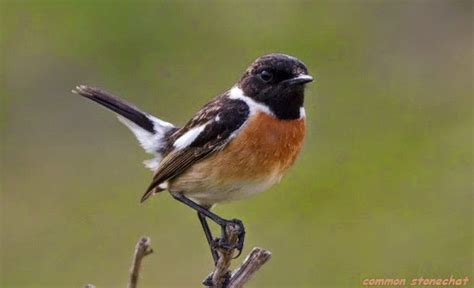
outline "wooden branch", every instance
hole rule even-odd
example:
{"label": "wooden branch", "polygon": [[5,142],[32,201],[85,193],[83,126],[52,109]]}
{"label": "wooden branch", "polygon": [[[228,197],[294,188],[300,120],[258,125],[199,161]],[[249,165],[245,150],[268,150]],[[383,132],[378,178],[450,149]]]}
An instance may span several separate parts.
{"label": "wooden branch", "polygon": [[[230,278],[230,269],[231,262],[233,258],[235,249],[230,249],[218,248],[217,250],[219,257],[214,271],[209,277],[211,278],[211,282],[209,286],[215,288],[222,288],[227,286],[227,283]],[[225,231],[230,247],[235,247],[238,241],[238,237],[240,233],[240,227],[235,224],[230,224],[226,226],[226,231]]]}
{"label": "wooden branch", "polygon": [[[204,282],[205,285],[214,288],[239,288],[249,281],[254,274],[271,258],[271,252],[261,248],[255,247],[246,258],[240,267],[239,267],[231,274],[229,269],[236,249],[218,249],[219,260],[218,261],[214,271],[208,277]],[[227,239],[231,247],[235,247],[238,240],[240,229],[238,225],[229,224],[226,228]]]}
{"label": "wooden branch", "polygon": [[242,265],[233,272],[228,284],[227,288],[241,288],[244,284],[250,280],[253,275],[271,258],[271,252],[267,250],[258,247],[254,247],[249,255],[247,256]]}
{"label": "wooden branch", "polygon": [[127,287],[130,288],[136,288],[138,282],[140,269],[141,267],[141,263],[144,257],[152,253],[153,253],[153,251],[151,247],[151,242],[150,238],[146,237],[142,237],[137,243],[136,245],[131,267],[130,272],[130,277],[129,282]]}
{"label": "wooden branch", "polygon": [[[214,271],[209,276],[205,281],[205,285],[214,288],[242,288],[251,278],[271,257],[271,252],[262,248],[254,247],[250,253],[239,267],[231,273],[229,269],[236,249],[218,248],[219,259]],[[137,243],[135,249],[131,267],[128,288],[137,288],[141,265],[143,258],[152,253],[151,242],[150,238],[146,237],[141,237]],[[226,228],[226,236],[231,248],[236,246],[240,232],[240,227],[235,224],[229,224]],[[88,284],[83,288],[95,288],[93,284]]]}

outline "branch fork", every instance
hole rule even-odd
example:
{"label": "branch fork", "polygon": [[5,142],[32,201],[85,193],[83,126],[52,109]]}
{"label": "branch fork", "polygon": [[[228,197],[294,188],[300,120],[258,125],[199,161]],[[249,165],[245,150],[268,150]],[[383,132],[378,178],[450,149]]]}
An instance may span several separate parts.
{"label": "branch fork", "polygon": [[[202,283],[206,286],[214,288],[238,288],[243,286],[271,257],[271,252],[262,248],[254,247],[251,252],[240,266],[232,272],[229,269],[235,253],[236,248],[226,249],[218,246],[217,250],[219,257],[214,270]],[[231,224],[226,227],[225,233],[230,247],[236,247],[240,233],[240,227],[235,224]]]}
{"label": "branch fork", "polygon": [[[208,287],[217,288],[242,288],[251,278],[271,257],[271,252],[262,248],[254,247],[250,253],[239,267],[232,272],[229,270],[236,248],[227,249],[223,248],[217,248],[219,258],[214,270],[203,283]],[[135,249],[130,270],[130,275],[127,288],[137,288],[143,258],[153,253],[151,246],[151,240],[147,237],[141,237],[137,243]],[[226,227],[225,233],[231,247],[236,247],[240,230],[239,226],[235,224],[231,224]],[[86,284],[84,288],[96,288],[91,284]]]}

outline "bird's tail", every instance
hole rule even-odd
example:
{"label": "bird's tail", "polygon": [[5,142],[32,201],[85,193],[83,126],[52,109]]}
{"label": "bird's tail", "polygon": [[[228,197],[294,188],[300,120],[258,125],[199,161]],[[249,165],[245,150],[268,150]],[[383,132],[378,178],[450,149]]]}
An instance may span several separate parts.
{"label": "bird's tail", "polygon": [[142,111],[133,105],[119,98],[104,90],[84,85],[79,85],[72,92],[92,100],[100,104],[117,113],[119,120],[129,128],[133,132],[143,148],[148,152],[156,155],[157,157],[148,163],[149,168],[153,169],[153,165],[157,164],[161,158],[161,150],[166,143],[166,136],[170,131],[178,129],[170,123],[161,120],[147,113]]}
{"label": "bird's tail", "polygon": [[72,92],[78,94],[96,102],[104,106],[122,116],[140,127],[145,130],[151,133],[155,132],[154,128],[154,124],[147,113],[142,112],[138,108],[133,105],[122,100],[108,92],[101,89],[82,85],[76,87]]}

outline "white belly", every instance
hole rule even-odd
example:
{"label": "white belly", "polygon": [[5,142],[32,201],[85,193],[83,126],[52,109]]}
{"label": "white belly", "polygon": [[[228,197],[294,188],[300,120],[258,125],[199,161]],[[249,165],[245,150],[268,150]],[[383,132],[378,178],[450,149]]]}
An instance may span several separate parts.
{"label": "white belly", "polygon": [[[273,172],[272,174],[258,181],[238,181],[231,183],[226,183],[222,185],[216,185],[215,179],[201,179],[200,183],[186,183],[189,185],[182,185],[185,184],[181,182],[179,186],[193,186],[192,190],[182,189],[185,187],[181,187],[176,191],[182,191],[183,194],[201,204],[206,205],[211,205],[217,203],[232,201],[248,198],[253,195],[264,191],[268,189],[273,185],[281,181],[282,175]],[[169,190],[174,191],[173,187]]]}

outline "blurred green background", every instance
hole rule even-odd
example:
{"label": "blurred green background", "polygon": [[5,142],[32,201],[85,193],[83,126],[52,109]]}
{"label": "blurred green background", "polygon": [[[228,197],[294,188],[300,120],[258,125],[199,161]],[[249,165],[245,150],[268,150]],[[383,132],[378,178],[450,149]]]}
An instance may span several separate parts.
{"label": "blurred green background", "polygon": [[161,118],[181,125],[210,98],[232,86],[250,62],[262,54],[284,51],[303,60],[317,80],[307,90],[306,107],[309,122],[305,148],[295,166],[277,187],[246,201],[218,206],[215,211],[225,217],[243,219],[248,231],[245,254],[255,245],[272,250],[274,258],[257,275],[248,287],[359,287],[363,278],[460,277],[473,277],[473,38],[472,33],[473,1],[303,1],[213,2],[181,1],[173,2],[143,1],[121,2],[69,1],[1,1],[1,7],[1,215],[1,287],[80,287],[89,282],[101,287],[122,287],[126,284],[133,246],[141,234],[150,236],[156,253],[145,260],[141,287],[197,287],[211,269],[211,258],[195,213],[163,194],[140,206],[138,201],[152,176],[140,163],[148,157],[111,113],[69,92],[77,83],[104,87]]}

